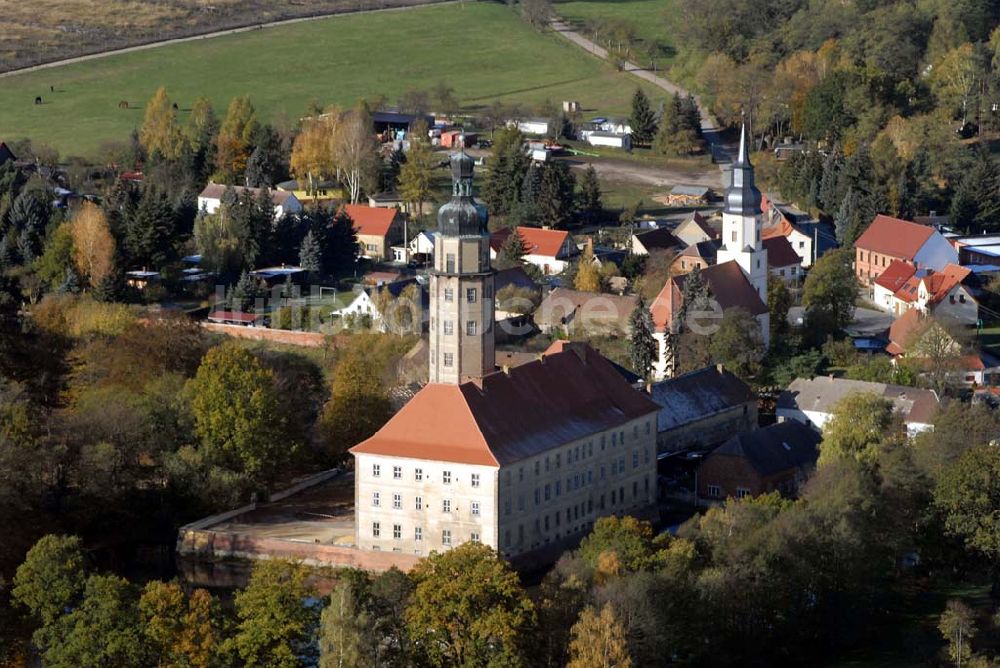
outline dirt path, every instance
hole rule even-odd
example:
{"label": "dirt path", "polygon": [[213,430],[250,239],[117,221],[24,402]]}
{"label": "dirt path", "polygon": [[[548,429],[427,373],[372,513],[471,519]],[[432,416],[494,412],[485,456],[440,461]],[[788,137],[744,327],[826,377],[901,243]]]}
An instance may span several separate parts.
{"label": "dirt path", "polygon": [[[698,95],[693,95],[700,111],[702,132],[716,161],[721,164],[729,162],[729,147],[723,142],[718,124],[702,103]],[[607,59],[609,55],[607,50],[576,31],[567,22],[557,18],[551,21],[551,27],[556,32],[600,59]],[[629,61],[624,61],[623,66],[625,71],[658,87],[672,95],[676,93],[686,97],[689,91],[666,79]]]}
{"label": "dirt path", "polygon": [[[725,187],[723,176],[723,172],[713,167],[702,170],[692,171],[644,165],[624,160],[602,158],[591,163],[599,177],[606,180],[640,184],[656,187],[669,188],[677,184],[706,186],[718,190]],[[587,163],[580,162],[573,167],[584,167]]]}
{"label": "dirt path", "polygon": [[164,46],[250,32],[267,28],[325,19],[338,16],[362,13],[375,13],[404,11],[432,5],[448,5],[460,3],[462,0],[427,0],[410,5],[378,9],[361,9],[332,12],[311,16],[286,19],[205,33],[196,35],[151,42],[128,47],[74,57],[2,72],[0,72],[0,79],[34,71],[98,59],[111,56],[157,48]]}

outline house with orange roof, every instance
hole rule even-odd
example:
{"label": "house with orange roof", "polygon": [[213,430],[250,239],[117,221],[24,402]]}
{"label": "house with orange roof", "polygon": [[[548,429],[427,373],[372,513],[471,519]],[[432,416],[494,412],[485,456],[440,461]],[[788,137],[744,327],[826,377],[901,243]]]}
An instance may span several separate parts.
{"label": "house with orange roof", "polygon": [[[519,226],[515,229],[521,237],[525,251],[524,261],[537,267],[545,275],[556,275],[562,273],[572,260],[580,253],[568,231]],[[490,259],[495,260],[505,240],[512,232],[511,228],[505,228],[492,233],[490,241]]]}
{"label": "house with orange roof", "polygon": [[809,218],[806,214],[800,212],[797,217],[794,210],[787,206],[771,200],[764,194],[761,206],[764,217],[764,226],[762,230],[762,236],[764,240],[780,237],[786,238],[792,248],[800,258],[800,266],[805,269],[811,266],[816,249],[815,228],[815,222],[805,227],[798,222],[803,218]]}
{"label": "house with orange roof", "polygon": [[988,386],[1000,386],[1000,358],[990,352],[963,347],[948,328],[931,316],[914,307],[892,323],[889,332],[889,342],[885,351],[895,358],[905,358],[915,362],[919,368],[928,369],[933,365],[943,369],[953,378],[965,385]]}
{"label": "house with orange roof", "polygon": [[771,274],[788,282],[797,281],[802,275],[802,257],[794,250],[791,241],[785,236],[778,235],[770,237],[764,236],[761,243],[767,252],[768,267]]}
{"label": "house with orange roof", "polygon": [[869,298],[873,297],[873,287],[875,282],[894,260],[908,262],[916,267],[940,271],[949,263],[958,264],[958,253],[951,243],[934,228],[880,214],[879,213],[855,243],[855,270],[858,280],[869,289]]}
{"label": "house with orange roof", "polygon": [[361,256],[378,261],[385,260],[391,256],[391,247],[402,240],[402,215],[398,209],[375,207],[357,204],[348,204],[343,207],[343,211],[352,220],[357,237]]}
{"label": "house with orange roof", "polygon": [[900,317],[912,309],[954,322],[966,325],[974,325],[979,318],[979,304],[973,282],[975,278],[971,270],[956,264],[948,264],[940,271],[917,269],[914,265],[896,260],[877,279],[873,287],[874,303]]}

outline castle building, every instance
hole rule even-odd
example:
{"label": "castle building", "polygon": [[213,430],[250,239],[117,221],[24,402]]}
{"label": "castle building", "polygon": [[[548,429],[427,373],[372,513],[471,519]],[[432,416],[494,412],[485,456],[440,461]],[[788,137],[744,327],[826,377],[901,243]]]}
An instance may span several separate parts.
{"label": "castle building", "polygon": [[632,387],[611,363],[586,344],[557,342],[535,361],[510,369],[496,370],[493,319],[494,273],[489,263],[489,241],[485,213],[472,198],[473,162],[463,151],[452,155],[453,198],[439,210],[431,288],[430,381],[378,432],[350,450],[355,459],[356,546],[361,549],[424,555],[470,541],[486,543],[508,558],[531,559],[534,552],[572,546],[601,515],[645,513],[656,502],[656,404]]}

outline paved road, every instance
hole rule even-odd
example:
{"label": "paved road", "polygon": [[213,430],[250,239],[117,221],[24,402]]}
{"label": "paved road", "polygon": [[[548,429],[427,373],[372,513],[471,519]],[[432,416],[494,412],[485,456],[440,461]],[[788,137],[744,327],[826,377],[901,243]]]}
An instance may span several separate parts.
{"label": "paved road", "polygon": [[[723,143],[718,124],[705,107],[698,96],[693,95],[700,111],[702,132],[717,162],[727,164],[730,160],[729,147]],[[552,29],[570,41],[601,59],[607,59],[609,55],[607,50],[576,31],[567,22],[557,18],[551,21]],[[625,71],[658,87],[672,95],[676,93],[686,97],[689,93],[687,90],[649,70],[640,67],[636,64],[625,60],[623,66]]]}
{"label": "paved road", "polygon": [[350,14],[404,11],[433,4],[438,5],[456,4],[461,0],[426,0],[410,5],[377,9],[362,9],[341,11],[309,16],[286,19],[217,31],[195,35],[145,43],[123,48],[78,56],[2,72],[0,72],[0,78],[10,77],[19,74],[102,58],[115,55],[157,48],[163,46],[249,32],[272,27],[312,21]]}

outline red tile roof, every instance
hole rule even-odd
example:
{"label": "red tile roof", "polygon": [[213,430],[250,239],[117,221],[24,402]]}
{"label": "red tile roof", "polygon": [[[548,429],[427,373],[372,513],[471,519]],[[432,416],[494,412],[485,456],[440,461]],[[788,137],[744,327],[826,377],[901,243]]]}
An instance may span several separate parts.
{"label": "red tile roof", "polygon": [[890,343],[887,347],[887,353],[894,355],[902,355],[913,342],[913,339],[925,328],[925,317],[919,309],[911,308],[893,322],[889,330],[889,337]]}
{"label": "red tile roof", "polygon": [[[734,260],[725,262],[704,268],[700,271],[708,286],[710,294],[724,311],[734,308],[743,308],[755,316],[769,312],[767,307]],[[657,331],[664,331],[672,320],[673,314],[682,303],[680,297],[686,275],[670,277],[653,302],[650,308],[653,321]]]}
{"label": "red tile roof", "polygon": [[854,244],[858,248],[912,261],[919,250],[935,232],[933,228],[915,223],[894,218],[879,214]]}
{"label": "red tile roof", "polygon": [[459,385],[430,384],[424,387],[375,435],[350,450],[355,454],[373,454],[490,466],[507,465],[572,441],[619,426],[631,420],[655,413],[659,407],[642,393],[632,388],[611,363],[587,345],[555,346],[539,360]]}
{"label": "red tile roof", "polygon": [[972,273],[969,268],[949,263],[939,272],[934,273],[925,280],[929,294],[930,294],[929,303],[937,303],[946,297],[950,291],[969,277]]}
{"label": "red tile roof", "polygon": [[373,236],[386,236],[398,214],[397,210],[393,208],[371,207],[365,205],[347,204],[342,208],[354,224],[354,228],[358,235]]}
{"label": "red tile roof", "polygon": [[886,269],[875,281],[876,284],[889,290],[894,293],[902,287],[916,272],[916,267],[911,263],[898,260],[893,260]]}
{"label": "red tile roof", "polygon": [[[526,254],[537,255],[556,258],[569,236],[569,232],[557,230],[518,226],[516,229],[521,236]],[[511,228],[501,228],[491,234],[490,245],[494,252],[498,252],[506,239],[512,232]]]}
{"label": "red tile roof", "polygon": [[775,267],[780,268],[800,264],[802,259],[795,251],[786,236],[775,236],[768,238],[764,238],[762,242],[763,246],[767,251],[767,258],[769,267]]}

